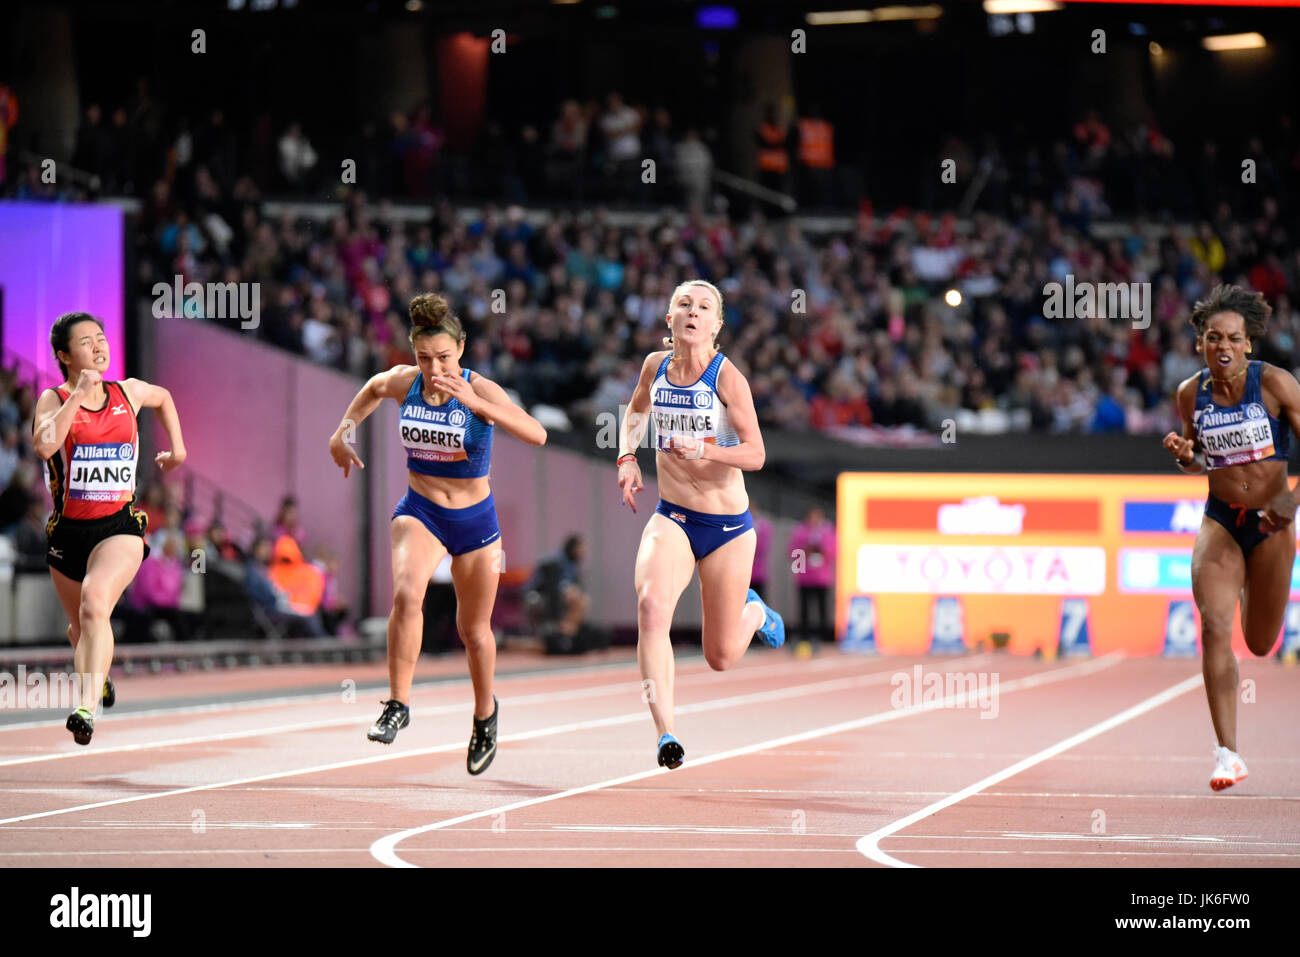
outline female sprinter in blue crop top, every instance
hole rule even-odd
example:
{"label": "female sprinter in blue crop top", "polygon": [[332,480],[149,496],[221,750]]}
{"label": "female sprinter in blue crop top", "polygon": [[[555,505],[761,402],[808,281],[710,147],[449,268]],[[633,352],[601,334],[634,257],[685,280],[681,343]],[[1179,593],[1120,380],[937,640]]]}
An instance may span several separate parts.
{"label": "female sprinter in blue crop top", "polygon": [[367,737],[388,745],[409,722],[409,695],[422,640],[422,605],[428,582],[446,552],[452,556],[451,570],[457,602],[457,628],[466,649],[476,703],[466,767],[471,775],[486,770],[496,752],[498,706],[492,691],[496,645],[490,624],[501,568],[500,530],[488,479],[494,423],[528,444],[541,447],[548,437],[541,424],[512,403],[502,387],[458,365],[467,338],[460,322],[440,295],[422,295],[412,300],[410,310],[413,326],[410,336],[417,365],[401,365],[372,377],[350,405],[330,442],[330,455],[347,477],[352,466],[365,467],[349,443],[357,426],[387,397],[399,403],[401,441],[406,450],[410,487],[394,511],[391,527],[394,600],[388,626],[390,697]]}
{"label": "female sprinter in blue crop top", "polygon": [[658,736],[657,764],[676,769],[684,760],[684,749],[673,733],[673,656],[669,632],[676,603],[698,567],[703,609],[702,647],[708,664],[722,671],[739,659],[757,631],[770,646],[784,643],[784,621],[749,587],[756,542],[742,471],[762,469],[765,452],[748,383],[742,374],[717,350],[715,341],[722,324],[722,295],[712,284],[697,279],[678,286],[669,303],[670,351],[651,353],[645,360],[621,430],[618,480],[624,502],[635,511],[634,494],[643,488],[635,451],[652,423],[656,434],[658,478],[661,499],[644,530],[636,559],[635,584],[638,603],[638,659],[651,714]]}
{"label": "female sprinter in blue crop top", "polygon": [[1208,367],[1180,384],[1176,400],[1184,424],[1183,434],[1167,433],[1163,443],[1185,473],[1209,472],[1209,495],[1192,556],[1193,592],[1201,618],[1203,674],[1217,745],[1210,787],[1219,791],[1246,778],[1247,768],[1236,751],[1238,668],[1231,646],[1234,614],[1240,596],[1242,629],[1247,646],[1257,657],[1268,654],[1279,634],[1289,598],[1296,547],[1293,523],[1296,503],[1287,481],[1288,427],[1300,434],[1300,384],[1287,370],[1247,358],[1253,339],[1263,338],[1271,309],[1262,296],[1231,285],[1214,288],[1208,299],[1195,305],[1191,319],[1198,333],[1197,350],[1203,353]]}

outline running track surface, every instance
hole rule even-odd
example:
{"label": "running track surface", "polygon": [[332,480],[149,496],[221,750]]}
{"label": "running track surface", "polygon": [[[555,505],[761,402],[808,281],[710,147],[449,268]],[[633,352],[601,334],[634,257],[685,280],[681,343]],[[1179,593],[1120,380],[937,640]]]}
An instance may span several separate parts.
{"label": "running track surface", "polygon": [[[700,657],[678,650],[677,729],[688,760],[671,773],[654,765],[654,733],[631,649],[563,661],[505,653],[498,661],[501,745],[492,767],[476,779],[464,770],[473,699],[460,656],[422,660],[412,701],[412,723],[389,748],[364,739],[384,696],[384,663],[279,667],[117,678],[119,707],[100,715],[92,745],[78,748],[53,712],[5,713],[0,728],[0,866],[584,866],[897,866],[1300,867],[1300,762],[1295,733],[1300,670],[1268,659],[1240,661],[1239,748],[1252,773],[1245,782],[1217,795],[1208,788],[1213,740],[1197,660],[1110,657],[1047,662],[999,653],[943,658],[863,657],[826,650],[807,661],[756,646],[728,673],[712,673]],[[942,702],[917,696],[947,671],[956,676]]]}

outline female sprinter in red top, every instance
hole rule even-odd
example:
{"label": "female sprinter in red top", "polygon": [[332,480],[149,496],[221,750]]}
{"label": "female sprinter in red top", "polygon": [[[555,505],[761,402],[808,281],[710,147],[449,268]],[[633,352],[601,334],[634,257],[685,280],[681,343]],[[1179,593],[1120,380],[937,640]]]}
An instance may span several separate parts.
{"label": "female sprinter in red top", "polygon": [[90,744],[97,704],[113,705],[116,693],[108,676],[115,646],[109,615],[150,550],[144,540],[147,516],[133,508],[139,443],[136,413],[141,408],[156,408],[172,450],[158,453],[154,461],[166,473],[187,459],[177,412],[169,391],[136,378],[111,383],[101,379],[111,357],[102,322],[86,312],[61,315],[52,328],[50,342],[66,382],[40,394],[33,418],[34,452],[47,463],[48,484],[54,507],[47,524],[47,561],[56,591],[70,623],[67,633],[74,648],[75,669],[80,678],[80,706],[68,717],[66,726],[78,744]]}
{"label": "female sprinter in red top", "polygon": [[624,502],[635,511],[634,494],[644,488],[635,453],[651,420],[657,433],[657,467],[661,499],[644,530],[636,560],[635,585],[638,603],[638,658],[651,714],[658,734],[658,764],[675,769],[684,761],[684,749],[673,733],[673,656],[669,632],[677,601],[698,567],[703,609],[702,644],[706,660],[714,670],[726,670],[742,656],[756,631],[773,648],[784,643],[784,622],[749,586],[756,543],[742,472],[760,470],[765,461],[765,450],[747,380],[715,347],[722,322],[722,295],[711,283],[694,279],[675,289],[666,320],[672,336],[664,341],[671,350],[647,355],[621,431],[617,474]]}
{"label": "female sprinter in red top", "polygon": [[409,696],[422,638],[422,606],[428,582],[445,554],[452,555],[451,570],[457,601],[457,629],[465,645],[475,697],[474,721],[467,758],[468,773],[477,775],[487,769],[496,752],[498,709],[492,690],[496,647],[490,622],[501,570],[500,530],[488,479],[494,423],[527,444],[541,447],[548,436],[539,422],[513,404],[502,387],[458,365],[467,338],[460,322],[440,295],[421,295],[410,301],[411,341],[417,365],[400,365],[372,377],[352,402],[330,442],[330,455],[347,477],[352,466],[365,467],[346,439],[387,398],[399,403],[401,440],[406,450],[410,488],[394,511],[391,527],[394,600],[388,626],[390,697],[367,737],[388,745],[409,722]]}
{"label": "female sprinter in red top", "polygon": [[1209,495],[1192,556],[1192,586],[1201,619],[1203,674],[1213,727],[1218,741],[1210,786],[1219,791],[1245,779],[1249,771],[1236,751],[1238,667],[1231,645],[1234,615],[1240,597],[1242,630],[1249,650],[1259,657],[1268,654],[1280,632],[1290,594],[1296,547],[1293,520],[1297,505],[1287,479],[1288,428],[1300,435],[1300,385],[1289,371],[1246,358],[1253,339],[1263,337],[1271,310],[1262,295],[1231,285],[1214,288],[1208,299],[1195,305],[1191,320],[1198,333],[1197,351],[1204,354],[1208,367],[1179,385],[1176,401],[1184,424],[1183,435],[1169,432],[1162,442],[1185,473],[1209,472]]}

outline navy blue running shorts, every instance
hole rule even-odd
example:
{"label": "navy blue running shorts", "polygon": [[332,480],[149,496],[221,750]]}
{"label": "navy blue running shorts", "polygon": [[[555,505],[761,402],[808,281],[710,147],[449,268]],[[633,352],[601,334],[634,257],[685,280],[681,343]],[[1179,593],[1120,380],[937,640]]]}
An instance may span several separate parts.
{"label": "navy blue running shorts", "polygon": [[462,509],[451,509],[439,506],[410,488],[398,503],[392,517],[411,516],[420,520],[453,557],[490,545],[500,537],[500,530],[493,497],[491,493],[482,501]]}
{"label": "navy blue running shorts", "polygon": [[695,559],[699,561],[724,544],[753,528],[753,519],[748,509],[739,515],[719,515],[693,511],[660,499],[656,511],[678,524],[687,535]]}

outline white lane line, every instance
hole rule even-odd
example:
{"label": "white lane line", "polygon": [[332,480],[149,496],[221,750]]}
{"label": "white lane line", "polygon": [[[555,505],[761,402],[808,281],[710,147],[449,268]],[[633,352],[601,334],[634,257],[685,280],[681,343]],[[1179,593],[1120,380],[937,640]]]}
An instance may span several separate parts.
{"label": "white lane line", "polygon": [[[221,702],[137,711],[114,716],[114,723],[142,718],[252,710],[339,699],[341,690],[253,700]],[[725,683],[772,671],[791,672],[790,662],[763,664],[734,669],[723,674],[715,673],[704,664],[703,658],[692,657],[683,662],[683,669],[697,664],[705,666],[696,669],[692,667],[676,678],[677,685],[695,684],[698,679],[711,679]],[[555,677],[579,677],[583,674],[638,670],[637,661],[607,663],[528,673],[496,675],[496,683],[519,682]],[[884,659],[846,656],[827,658],[814,662],[799,663],[800,670],[821,670],[846,663],[881,663]],[[463,687],[470,685],[469,677],[438,681],[426,679],[414,681],[413,693]],[[64,728],[64,718],[51,719],[0,725],[0,732],[46,728]],[[382,694],[382,687],[367,690]],[[79,749],[71,755],[88,753]],[[612,688],[624,685],[608,685],[603,687]],[[0,714],[7,713],[8,709],[0,709]]]}
{"label": "white lane line", "polygon": [[1268,852],[1218,852],[1196,851],[1191,849],[1175,851],[1148,851],[1128,850],[1106,851],[1060,850],[1056,851],[1040,850],[985,850],[936,849],[932,850],[909,850],[908,854],[935,854],[1028,855],[1049,856],[1073,858],[1079,856],[1152,857],[1208,857],[1217,859],[1224,858],[1300,858],[1300,853]]}
{"label": "white lane line", "polygon": [[[466,745],[458,742],[426,748],[380,755],[286,771],[280,771],[250,777],[116,799],[0,819],[0,826],[81,811],[243,785],[278,779],[460,750]],[[873,672],[860,676],[835,679],[787,688],[710,700],[676,708],[676,714],[696,713],[864,686],[889,681],[891,676],[883,672]],[[501,737],[499,743],[508,743],[647,720],[646,711],[557,725]]]}
{"label": "white lane line", "polygon": [[1084,742],[1107,732],[1180,696],[1202,684],[1202,676],[1197,674],[1125,710],[1026,758],[967,787],[862,837],[856,844],[858,851],[874,862],[895,867],[915,867],[920,866],[901,862],[878,848],[881,840],[915,823]]}
{"label": "white lane line", "polygon": [[[532,852],[605,852],[628,853],[658,852],[789,853],[857,854],[850,848],[800,848],[698,847],[694,846],[641,848],[637,847],[543,847],[523,846],[519,847],[493,847],[445,849],[428,849],[424,852],[467,854],[473,853]],[[24,858],[58,856],[72,857],[83,856],[185,855],[189,856],[212,855],[245,855],[352,854],[366,854],[368,849],[355,847],[341,848],[287,848],[273,849],[259,848],[241,849],[111,850],[32,851],[0,852],[0,859],[11,857]],[[264,860],[258,866],[266,865]]]}
{"label": "white lane line", "polygon": [[[924,702],[796,734],[788,735],[693,759],[677,769],[675,773],[729,759],[862,728],[924,712],[962,706],[968,697],[977,701],[979,694],[977,689],[948,696],[940,701]],[[410,837],[474,820],[616,786],[671,772],[664,768],[656,768],[455,817],[394,833],[374,842],[369,850],[376,859],[390,867],[414,867],[396,854],[396,846]],[[1000,684],[999,694],[1035,687],[1102,670],[1118,663],[1124,656],[1113,653],[1105,657]]]}
{"label": "white lane line", "polygon": [[[83,748],[0,760],[0,767],[91,757],[108,754],[136,752],[145,750],[235,740],[252,737],[354,725],[360,726],[364,719],[359,713],[350,716],[316,721],[307,721],[210,734],[96,748]],[[503,696],[499,699],[509,707],[577,700],[618,694],[635,695],[642,693],[639,682],[628,680],[620,683],[513,697]],[[412,713],[418,718],[464,713],[466,705],[461,704],[422,708]],[[677,682],[678,686],[697,683],[685,679],[708,677],[704,673],[687,675]],[[885,674],[885,669],[848,676],[853,679],[866,675]]]}

